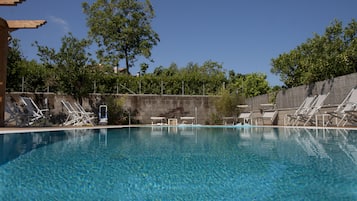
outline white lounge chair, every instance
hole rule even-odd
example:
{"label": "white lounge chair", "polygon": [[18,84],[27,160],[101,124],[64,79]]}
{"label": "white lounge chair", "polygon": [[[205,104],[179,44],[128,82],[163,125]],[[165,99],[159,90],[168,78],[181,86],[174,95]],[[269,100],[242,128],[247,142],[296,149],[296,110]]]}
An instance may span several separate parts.
{"label": "white lounge chair", "polygon": [[39,108],[32,99],[33,98],[25,97],[20,97],[25,107],[27,116],[27,124],[30,125],[31,125],[40,120],[46,118],[45,114],[43,113],[48,111],[48,109],[39,109]]}
{"label": "white lounge chair", "polygon": [[297,120],[296,118],[295,124],[296,126],[299,122],[303,122],[305,127],[308,123],[315,124],[315,118],[314,118],[318,113],[320,110],[329,94],[329,93],[325,94],[322,94],[317,96],[315,100],[313,102],[311,106],[307,111],[306,113],[298,115]]}
{"label": "white lounge chair", "polygon": [[152,121],[152,125],[154,125],[154,122],[159,121],[161,122],[156,124],[158,125],[163,125],[164,124],[163,121],[166,120],[166,117],[150,117],[151,121]]}
{"label": "white lounge chair", "polygon": [[238,120],[241,119],[243,120],[243,124],[248,124],[252,122],[250,122],[251,120],[252,112],[241,112],[238,117]]}
{"label": "white lounge chair", "polygon": [[263,121],[263,125],[264,123],[264,119],[265,119],[269,120],[271,124],[273,124],[275,119],[277,116],[278,112],[276,110],[273,110],[269,111],[264,111],[262,116],[260,117]]}
{"label": "white lounge chair", "polygon": [[334,112],[330,112],[326,113],[330,115],[327,124],[332,124],[332,119],[334,118],[337,120],[336,123],[337,126],[344,126],[348,123],[356,123],[357,121],[357,87],[351,90],[342,102],[337,108]]}
{"label": "white lounge chair", "polygon": [[[275,107],[275,105],[273,104],[261,104],[261,106],[263,109],[263,114],[259,117],[257,117],[257,120],[261,119],[262,121],[263,126],[265,121],[265,120],[269,120],[271,125],[272,124],[273,124],[275,120],[276,116],[277,118],[278,111],[274,109]],[[264,108],[268,108],[269,109],[264,109]],[[255,123],[258,124],[258,121]]]}
{"label": "white lounge chair", "polygon": [[[242,124],[247,124],[251,123],[251,119],[252,113],[251,111],[247,112],[248,111],[241,111],[238,117],[237,118],[238,122],[241,118],[243,120]],[[241,110],[245,110],[243,109],[250,107],[247,105],[240,105],[236,106]]]}
{"label": "white lounge chair", "polygon": [[312,105],[316,99],[317,96],[316,95],[314,96],[309,96],[305,98],[305,99],[299,107],[294,113],[295,114],[290,114],[286,115],[286,122],[283,124],[287,125],[291,125],[298,119],[299,115],[303,115],[308,113],[307,112],[312,108]]}
{"label": "white lounge chair", "polygon": [[83,124],[82,117],[80,113],[70,104],[70,102],[63,100],[61,102],[67,111],[67,117],[65,121],[62,125],[67,126],[82,126]]}
{"label": "white lounge chair", "polygon": [[195,120],[195,117],[191,117],[187,116],[185,117],[180,117],[181,123],[182,124],[188,123],[187,122],[187,121],[191,121],[192,126],[193,125]]}
{"label": "white lounge chair", "polygon": [[82,118],[81,118],[83,125],[88,125],[92,126],[94,125],[93,120],[96,118],[94,113],[93,112],[89,112],[84,109],[79,103],[74,103],[74,104]]}

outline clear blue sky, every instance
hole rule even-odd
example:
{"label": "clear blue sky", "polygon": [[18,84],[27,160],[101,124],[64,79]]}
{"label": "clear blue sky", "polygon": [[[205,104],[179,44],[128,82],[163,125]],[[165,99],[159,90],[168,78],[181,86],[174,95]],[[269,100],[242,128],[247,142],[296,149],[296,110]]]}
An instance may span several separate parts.
{"label": "clear blue sky", "polygon": [[[190,62],[201,64],[209,59],[221,63],[226,70],[233,70],[237,73],[244,73],[261,72],[267,74],[270,85],[282,85],[278,77],[270,73],[272,58],[276,58],[282,53],[290,51],[313,36],[314,33],[323,34],[326,28],[335,19],[342,21],[345,27],[353,18],[357,20],[357,0],[352,0],[151,0],[156,14],[153,24],[153,28],[160,36],[161,42],[152,50],[152,56],[155,62],[150,64],[149,73],[157,66],[167,67],[174,62],[180,67],[184,67]],[[37,59],[37,49],[30,45],[36,40],[42,45],[58,49],[61,44],[61,38],[70,31],[79,39],[86,37],[87,33],[86,21],[81,6],[82,0],[28,0],[14,7],[0,7],[0,17],[8,20],[15,19],[47,19],[47,24],[36,30],[18,30],[12,33],[13,37],[21,40],[22,52],[27,59]],[[140,67],[134,67],[130,73],[135,74]],[[88,0],[89,4],[95,0]]]}

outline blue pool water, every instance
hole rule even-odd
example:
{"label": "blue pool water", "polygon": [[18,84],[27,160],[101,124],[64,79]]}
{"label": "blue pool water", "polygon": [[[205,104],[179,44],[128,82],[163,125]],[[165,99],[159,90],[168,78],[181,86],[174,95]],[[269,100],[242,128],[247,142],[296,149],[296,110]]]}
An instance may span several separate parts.
{"label": "blue pool water", "polygon": [[159,127],[154,127],[46,132],[0,135],[0,200],[203,200],[357,200],[357,132],[346,130],[317,130],[285,128],[265,128],[253,127],[249,128],[199,127]]}

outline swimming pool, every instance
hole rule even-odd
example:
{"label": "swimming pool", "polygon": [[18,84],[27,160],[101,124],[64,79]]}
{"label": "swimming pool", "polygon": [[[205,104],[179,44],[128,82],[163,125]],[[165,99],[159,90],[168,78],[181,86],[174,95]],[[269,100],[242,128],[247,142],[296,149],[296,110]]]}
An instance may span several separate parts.
{"label": "swimming pool", "polygon": [[331,130],[257,127],[238,128],[230,127],[157,127],[149,127],[110,129],[58,131],[0,135],[0,200],[357,200],[357,132],[350,130]]}

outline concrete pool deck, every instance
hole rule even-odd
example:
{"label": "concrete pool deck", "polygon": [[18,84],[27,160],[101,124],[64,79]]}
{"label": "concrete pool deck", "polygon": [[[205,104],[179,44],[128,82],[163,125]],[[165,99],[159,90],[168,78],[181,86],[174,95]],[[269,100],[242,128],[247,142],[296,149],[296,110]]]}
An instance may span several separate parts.
{"label": "concrete pool deck", "polygon": [[[134,127],[131,125],[132,126],[126,125],[114,125],[112,126],[90,126],[86,127],[82,126],[74,127],[76,126],[58,127],[1,127],[0,130],[0,134],[18,133],[31,132],[37,132],[54,131],[65,130],[84,129],[96,129],[111,128],[115,128]],[[138,127],[138,125],[134,126],[137,127]]]}
{"label": "concrete pool deck", "polygon": [[[130,125],[115,125],[81,126],[69,126],[63,127],[59,126],[51,127],[0,127],[0,134],[22,133],[31,132],[38,132],[55,131],[64,130],[85,129],[95,129],[116,128],[138,127],[161,127],[159,126],[166,127],[181,127],[178,125],[176,126],[162,125],[140,124],[135,124]],[[357,127],[330,127],[302,126],[286,126],[268,125],[260,126],[262,125],[257,126],[243,127],[231,125],[230,126],[224,125],[194,125],[193,127],[197,128],[202,127],[219,127],[240,128],[262,127],[287,128],[296,128],[317,129],[336,129],[353,130],[357,130]],[[187,125],[188,128],[191,125]]]}

